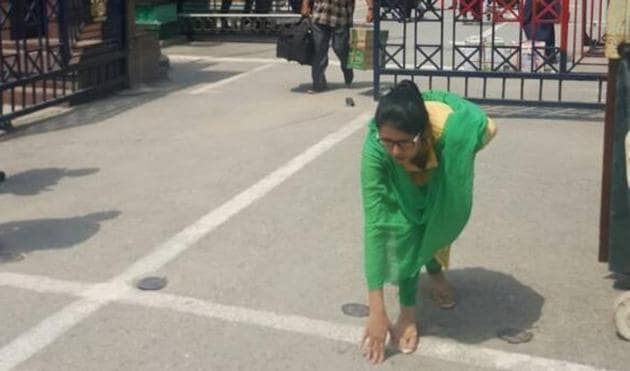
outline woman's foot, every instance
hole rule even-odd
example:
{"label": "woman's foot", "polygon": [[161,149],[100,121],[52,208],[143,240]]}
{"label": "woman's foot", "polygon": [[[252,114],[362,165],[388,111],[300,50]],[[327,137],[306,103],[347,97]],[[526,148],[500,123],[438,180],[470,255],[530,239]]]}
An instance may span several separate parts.
{"label": "woman's foot", "polygon": [[418,346],[419,338],[418,330],[416,322],[416,313],[415,307],[401,307],[401,312],[397,322],[393,328],[391,335],[393,344],[398,348],[401,353],[408,354],[415,352]]}
{"label": "woman's foot", "polygon": [[431,298],[435,305],[442,309],[450,309],[454,308],[456,304],[455,297],[455,290],[447,280],[443,272],[438,272],[440,273],[428,274],[431,279],[430,288],[430,294]]}

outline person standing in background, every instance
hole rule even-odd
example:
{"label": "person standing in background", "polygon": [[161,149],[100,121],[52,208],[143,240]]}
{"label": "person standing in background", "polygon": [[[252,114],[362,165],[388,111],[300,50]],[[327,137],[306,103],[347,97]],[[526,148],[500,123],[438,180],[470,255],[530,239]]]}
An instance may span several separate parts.
{"label": "person standing in background", "polygon": [[545,41],[545,63],[548,64],[558,63],[555,51],[555,23],[560,21],[561,7],[560,1],[552,0],[526,0],[524,5],[523,30],[528,40],[541,41]]}
{"label": "person standing in background", "polygon": [[[302,0],[301,16],[311,18],[314,43],[315,47],[311,71],[312,79],[312,87],[308,92],[312,94],[327,90],[327,81],[325,75],[325,71],[328,65],[328,53],[331,41],[333,49],[339,59],[346,86],[350,86],[354,78],[353,70],[347,67],[349,52],[349,36],[353,21],[355,0]],[[373,22],[373,0],[365,0],[368,7],[366,19],[368,23]]]}

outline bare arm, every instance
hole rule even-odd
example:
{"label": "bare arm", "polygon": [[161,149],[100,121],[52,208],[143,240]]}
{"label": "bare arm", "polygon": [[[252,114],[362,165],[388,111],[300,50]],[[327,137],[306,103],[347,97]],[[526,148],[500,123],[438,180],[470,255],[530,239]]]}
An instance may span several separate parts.
{"label": "bare arm", "polygon": [[374,17],[373,16],[373,0],[366,0],[366,4],[368,9],[367,11],[366,22],[370,23],[373,22]]}
{"label": "bare arm", "polygon": [[382,289],[376,289],[374,290],[370,290],[368,294],[368,298],[370,310],[370,315],[374,314],[377,315],[386,315],[386,312],[384,304],[383,291]]}
{"label": "bare arm", "polygon": [[[362,154],[361,167],[361,184],[365,222],[364,235],[364,266],[368,290],[369,315],[361,347],[364,354],[372,363],[381,363],[384,359],[386,337],[391,325],[386,313],[383,295],[383,286],[385,282],[385,247],[383,235],[385,233],[381,225],[381,216],[387,213],[385,208],[388,191],[386,184],[388,177],[382,159],[370,152],[367,141]],[[376,136],[376,131],[370,131],[369,135]]]}
{"label": "bare arm", "polygon": [[310,2],[312,0],[302,0],[301,9],[300,14],[304,17],[309,17],[311,13],[311,9]]}
{"label": "bare arm", "polygon": [[492,119],[488,118],[488,120],[486,128],[486,133],[484,139],[483,146],[487,145],[496,135],[498,129],[495,123]]}
{"label": "bare arm", "polygon": [[366,326],[366,329],[362,344],[362,349],[368,360],[375,364],[380,363],[384,360],[385,354],[385,343],[388,331],[392,326],[386,314],[382,289],[369,290],[368,296],[369,306],[369,315]]}

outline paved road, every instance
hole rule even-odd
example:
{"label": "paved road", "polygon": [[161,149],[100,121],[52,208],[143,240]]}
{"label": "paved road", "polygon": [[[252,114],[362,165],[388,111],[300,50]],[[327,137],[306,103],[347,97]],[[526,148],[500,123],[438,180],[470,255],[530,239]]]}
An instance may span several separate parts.
{"label": "paved road", "polygon": [[[0,216],[0,312],[4,324],[0,333],[0,368],[21,370],[286,369],[340,370],[371,369],[356,350],[364,319],[345,316],[340,309],[344,303],[365,303],[366,296],[361,267],[361,220],[358,167],[366,120],[375,109],[370,90],[370,73],[359,73],[352,89],[343,88],[340,71],[332,65],[328,74],[332,90],[316,96],[306,94],[309,70],[304,67],[272,61],[273,45],[201,43],[167,49],[174,65],[169,82],[119,94],[22,130],[19,135],[0,141],[8,181],[0,186],[0,199],[4,211]],[[602,121],[542,119],[499,118],[500,135],[478,158],[475,207],[470,224],[456,245],[450,277],[458,289],[459,306],[453,311],[440,311],[424,299],[419,314],[423,335],[420,351],[414,356],[393,355],[378,369],[477,370],[508,369],[534,370],[625,369],[630,362],[629,346],[616,337],[611,320],[615,292],[605,266],[596,262]],[[531,331],[535,337],[531,343],[513,346],[498,339],[496,333],[508,326]],[[142,292],[132,287],[136,279],[149,275],[166,276],[169,284],[160,292]],[[356,106],[345,106],[345,97],[353,97]],[[388,302],[395,302],[395,291],[387,292]]]}

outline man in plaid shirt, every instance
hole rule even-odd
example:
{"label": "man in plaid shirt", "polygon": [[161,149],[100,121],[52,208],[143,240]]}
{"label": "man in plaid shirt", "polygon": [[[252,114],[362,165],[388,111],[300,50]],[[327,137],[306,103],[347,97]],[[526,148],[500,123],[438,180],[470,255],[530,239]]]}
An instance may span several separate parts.
{"label": "man in plaid shirt", "polygon": [[[348,86],[353,82],[353,70],[346,68],[349,54],[349,32],[352,25],[355,0],[302,0],[302,16],[311,17],[315,48],[312,65],[313,88],[308,91],[314,93],[326,90],[327,86],[325,75],[325,70],[328,64],[328,52],[331,39],[334,52],[340,61],[345,83]],[[373,0],[366,0],[368,8],[367,22],[373,22]]]}

